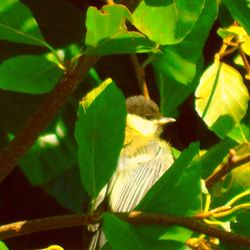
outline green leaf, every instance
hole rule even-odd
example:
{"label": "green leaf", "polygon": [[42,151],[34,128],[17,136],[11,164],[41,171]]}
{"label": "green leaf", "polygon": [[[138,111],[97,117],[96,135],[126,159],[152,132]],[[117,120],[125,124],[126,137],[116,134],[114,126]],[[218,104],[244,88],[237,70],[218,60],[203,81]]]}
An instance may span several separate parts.
{"label": "green leaf", "polygon": [[8,250],[9,249],[5,244],[4,242],[0,241],[0,250]]}
{"label": "green leaf", "polygon": [[231,225],[230,225],[233,232],[238,233],[238,234],[250,237],[250,210],[247,210],[247,211],[239,213],[237,217],[236,218],[235,222],[231,222]]}
{"label": "green leaf", "polygon": [[236,36],[239,43],[241,43],[242,48],[244,52],[248,55],[250,55],[250,37],[247,33],[243,27],[233,25],[226,29],[219,28],[219,29],[217,32],[223,39],[229,36]]}
{"label": "green leaf", "polygon": [[136,209],[148,212],[152,212],[165,213],[172,215],[176,215],[189,216],[194,214],[201,210],[201,166],[200,161],[196,158],[199,150],[198,144],[194,143],[189,146],[188,149],[184,150],[168,171],[164,174],[150,190],[136,208]]}
{"label": "green leaf", "polygon": [[[165,249],[178,250],[183,249],[184,244],[173,240],[168,240],[161,238],[157,238],[157,232],[158,227],[154,226],[152,229],[152,226],[134,226],[127,223],[119,219],[113,215],[106,213],[104,216],[104,226],[103,224],[105,234],[109,242],[113,249],[125,249],[123,250],[132,249],[139,249],[156,250]],[[147,234],[145,234],[145,227],[147,231]],[[176,234],[181,232],[175,231]]]}
{"label": "green leaf", "polygon": [[188,1],[184,0],[162,1],[149,0],[145,0],[140,2],[133,14],[133,23],[135,27],[150,38],[150,39],[158,44],[164,45],[169,44],[175,44],[181,42],[193,28],[199,17],[205,4],[205,0]]}
{"label": "green leaf", "polygon": [[113,82],[109,79],[102,84],[100,86],[89,93],[80,104],[79,109],[79,118],[76,124],[75,136],[79,146],[78,155],[80,166],[81,179],[84,186],[92,198],[96,198],[100,191],[110,178],[116,166],[120,151],[123,144],[125,128],[126,113],[125,102],[123,95]]}
{"label": "green leaf", "polygon": [[222,2],[220,2],[219,7],[218,17],[218,21],[220,22],[221,27],[228,27],[233,24],[234,21],[229,11],[226,7]]}
{"label": "green leaf", "polygon": [[43,184],[43,189],[49,194],[56,199],[57,202],[62,206],[76,213],[82,212],[87,206],[87,201],[89,201],[87,198],[87,193],[84,189],[81,181],[79,168],[76,162],[75,164],[75,159],[73,159],[72,162],[73,163],[71,167],[59,175],[57,175],[47,183]]}
{"label": "green leaf", "polygon": [[[249,183],[250,175],[250,163],[248,162],[244,164],[243,164],[232,170],[222,179],[217,183],[211,191],[213,195],[213,207],[217,207],[223,205],[236,196],[243,192],[250,189],[250,181]],[[238,157],[240,157],[244,156],[250,152],[250,144],[248,143],[244,143],[242,144],[241,144],[236,147],[234,147],[235,153]],[[245,202],[249,202],[249,196],[244,197],[246,198],[241,198],[241,203]],[[231,217],[236,215],[234,213]]]}
{"label": "green leaf", "polygon": [[161,106],[161,112],[167,116],[174,116],[177,108],[194,90],[197,85],[203,63],[202,60],[202,50],[210,29],[215,19],[217,11],[216,1],[206,1],[204,8],[197,22],[190,33],[180,44],[169,46],[164,46],[162,53],[154,56],[155,60],[153,61],[153,65],[156,77],[157,84],[160,92]]}
{"label": "green leaf", "polygon": [[217,31],[217,33],[222,39],[223,37],[223,39],[233,35],[235,35],[235,33],[229,31],[229,30],[221,28],[220,27]]}
{"label": "green leaf", "polygon": [[24,55],[11,58],[3,62],[0,66],[0,88],[13,91],[26,93],[39,94],[45,93],[51,90],[57,83],[62,76],[63,72],[57,65],[49,61],[42,55],[33,56],[29,55]]}
{"label": "green leaf", "polygon": [[105,213],[103,217],[104,224],[103,225],[104,231],[107,238],[113,249],[125,250],[132,249],[136,249],[140,250],[147,249],[142,240],[137,237],[135,229],[129,224],[119,219],[113,215],[111,214]]}
{"label": "green leaf", "polygon": [[143,236],[144,241],[154,249],[180,249],[184,246],[186,241],[190,238],[193,232],[189,229],[178,226],[170,226],[148,225],[144,225],[142,226],[138,226],[136,227],[136,231],[142,238]]}
{"label": "green leaf", "polygon": [[1,0],[0,5],[0,39],[18,43],[43,46],[50,47],[45,41],[40,31],[36,21],[28,8],[18,0]]}
{"label": "green leaf", "polygon": [[246,124],[242,122],[239,125],[229,132],[227,136],[240,144],[248,141],[249,143],[250,141],[250,129],[249,124]]}
{"label": "green leaf", "polygon": [[127,20],[131,20],[131,15],[129,11],[125,6],[121,5],[113,5],[111,6],[104,6],[102,10],[98,10],[94,7],[89,7],[87,14],[86,27],[87,25],[86,44],[87,48],[84,54],[92,54],[105,55],[112,54],[135,53],[141,53],[153,51],[156,52],[160,51],[156,48],[156,44],[148,39],[142,34],[138,32],[132,31],[128,31],[125,22]]}
{"label": "green leaf", "polygon": [[247,30],[248,34],[250,34],[250,30],[249,15],[250,8],[248,0],[242,0],[238,1],[230,0],[222,0],[222,1],[228,9],[230,12],[233,18],[242,26]]}
{"label": "green leaf", "polygon": [[39,136],[36,142],[29,151],[20,161],[20,165],[25,174],[28,178],[32,185],[39,185],[44,184],[64,172],[68,169],[72,167],[77,165],[76,144],[70,136],[69,132],[62,119],[58,119],[53,123],[51,127],[44,132],[41,136]]}
{"label": "green leaf", "polygon": [[229,153],[229,150],[237,145],[237,143],[231,139],[229,138],[225,138],[225,139],[216,144],[210,148],[209,148],[205,154],[201,156],[201,160],[203,173],[203,178],[207,178],[214,170],[223,160],[225,156]]}
{"label": "green leaf", "polygon": [[237,125],[244,116],[247,110],[249,97],[248,91],[239,72],[225,63],[215,62],[203,73],[198,87],[195,92],[196,100],[195,102],[196,106],[196,110],[201,118],[205,121],[209,128],[222,138],[224,138],[231,129]]}

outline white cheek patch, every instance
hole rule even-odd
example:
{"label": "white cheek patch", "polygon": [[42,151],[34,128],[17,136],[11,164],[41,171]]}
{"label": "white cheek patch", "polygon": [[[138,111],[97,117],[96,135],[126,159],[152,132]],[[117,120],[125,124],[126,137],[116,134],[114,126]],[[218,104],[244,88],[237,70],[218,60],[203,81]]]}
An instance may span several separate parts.
{"label": "white cheek patch", "polygon": [[140,133],[141,134],[145,136],[150,136],[155,134],[158,129],[158,127],[154,121],[150,121],[142,118],[136,115],[132,114],[128,114],[127,117],[127,122],[128,126],[134,129]]}

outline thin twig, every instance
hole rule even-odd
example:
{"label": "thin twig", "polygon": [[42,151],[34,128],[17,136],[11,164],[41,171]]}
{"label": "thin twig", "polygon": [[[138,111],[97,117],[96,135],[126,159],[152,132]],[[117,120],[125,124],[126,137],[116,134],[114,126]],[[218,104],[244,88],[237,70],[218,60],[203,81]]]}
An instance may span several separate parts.
{"label": "thin twig", "polygon": [[227,211],[231,209],[231,206],[224,206],[220,207],[210,210],[209,211],[200,213],[195,216],[196,218],[203,219],[207,218],[214,215],[214,214]]}
{"label": "thin twig", "polygon": [[228,160],[226,163],[222,163],[206,180],[205,182],[208,189],[211,189],[213,186],[215,184],[223,177],[229,173],[232,170],[248,162],[250,162],[250,153],[246,154],[242,156],[237,156],[232,154],[233,151],[231,150],[229,154]]}
{"label": "thin twig", "polygon": [[148,90],[147,85],[145,78],[145,74],[144,67],[141,67],[141,66],[138,59],[137,55],[133,54],[132,56],[131,54],[131,59],[135,72],[138,84],[139,84],[142,93],[147,99],[151,99],[150,98]]}
{"label": "thin twig", "polygon": [[63,78],[51,92],[46,95],[43,101],[34,113],[29,119],[26,124],[21,130],[9,144],[0,154],[0,182],[4,180],[17,164],[19,159],[24,155],[33,144],[38,136],[48,125],[55,116],[59,110],[64,104],[67,99],[73,92],[79,84],[83,79],[91,67],[95,65],[99,58],[100,57],[94,56],[83,56],[79,58],[78,63],[75,68],[71,71],[67,72]]}
{"label": "thin twig", "polygon": [[[125,213],[114,213],[117,217],[130,223],[136,225],[151,225],[149,224],[165,226],[176,225],[182,226],[190,229],[196,232],[205,234],[233,244],[241,245],[250,246],[250,238],[232,233],[230,232],[226,232],[214,226],[208,225],[200,220],[194,217],[183,217],[171,216],[160,214],[138,212],[137,210],[133,212]],[[101,219],[100,214],[95,214],[91,215],[87,214],[76,214],[74,215],[67,215],[33,220],[27,221],[22,221],[0,226],[0,239],[5,239],[33,233],[38,232],[63,228],[67,228],[76,227],[98,222]]]}
{"label": "thin twig", "polygon": [[218,54],[219,54],[219,60],[220,60],[226,55],[224,54],[228,54],[226,51],[229,45],[234,37],[232,34],[231,36],[229,36],[223,39],[223,43]]}
{"label": "thin twig", "polygon": [[247,58],[242,48],[241,44],[238,45],[238,50],[244,64],[245,68],[247,72],[247,79],[250,79],[250,66]]}
{"label": "thin twig", "polygon": [[106,0],[107,5],[114,5],[116,3],[112,0]]}

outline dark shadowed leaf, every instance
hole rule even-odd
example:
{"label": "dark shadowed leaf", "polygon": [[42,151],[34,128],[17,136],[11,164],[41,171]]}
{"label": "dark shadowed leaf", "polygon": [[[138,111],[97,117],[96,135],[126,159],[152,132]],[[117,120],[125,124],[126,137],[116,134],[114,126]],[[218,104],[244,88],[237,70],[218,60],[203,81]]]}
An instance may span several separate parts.
{"label": "dark shadowed leaf", "polygon": [[250,237],[250,210],[246,210],[246,211],[239,213],[236,218],[235,222],[231,222],[231,227],[233,231],[234,232],[239,234],[242,235]]}
{"label": "dark shadowed leaf", "polygon": [[124,97],[120,91],[112,81],[108,79],[97,88],[92,91],[84,98],[79,107],[79,118],[76,124],[76,129],[75,134],[78,145],[79,145],[78,156],[80,164],[80,171],[83,184],[86,189],[92,198],[96,197],[102,188],[111,176],[116,166],[118,157],[123,143],[125,127],[125,120],[126,114]]}
{"label": "dark shadowed leaf", "polygon": [[58,119],[51,125],[49,129],[44,132],[41,136],[39,136],[36,142],[26,155],[20,160],[20,165],[25,174],[33,185],[41,185],[46,183],[57,176],[61,175],[65,171],[70,168],[77,165],[76,143],[72,139],[67,128],[62,120]]}
{"label": "dark shadowed leaf", "polygon": [[76,164],[59,175],[57,175],[52,179],[46,183],[42,186],[46,191],[48,193],[56,199],[59,204],[68,209],[76,213],[83,212],[81,211],[86,211],[87,207],[87,192],[83,188],[77,163]]}

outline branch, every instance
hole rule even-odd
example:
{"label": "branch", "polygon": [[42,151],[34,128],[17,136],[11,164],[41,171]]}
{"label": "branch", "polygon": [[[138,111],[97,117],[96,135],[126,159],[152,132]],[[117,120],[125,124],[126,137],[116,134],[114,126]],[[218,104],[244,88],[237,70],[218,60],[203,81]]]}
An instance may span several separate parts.
{"label": "branch", "polygon": [[[188,228],[196,232],[205,234],[233,244],[243,245],[250,246],[250,238],[232,233],[230,232],[226,232],[214,226],[208,225],[203,222],[199,219],[194,217],[182,217],[172,216],[134,211],[135,212],[123,213],[113,213],[119,218],[128,222],[132,224],[141,225],[147,225],[151,224],[164,226],[177,225]],[[5,239],[38,232],[56,229],[65,228],[75,227],[92,224],[97,222],[101,220],[100,214],[95,214],[91,215],[87,214],[77,214],[73,215],[69,215],[46,218],[27,221],[21,221],[1,226],[0,227],[0,239]]]}
{"label": "branch", "polygon": [[142,93],[145,98],[150,99],[149,93],[148,91],[147,84],[145,78],[145,73],[144,69],[140,64],[138,58],[136,54],[130,55],[132,63],[134,68],[137,80],[138,83]]}
{"label": "branch", "polygon": [[115,4],[114,0],[106,0],[106,4],[109,5],[114,5]]}
{"label": "branch", "polygon": [[17,164],[19,159],[24,155],[33,144],[40,133],[41,132],[46,129],[48,125],[55,116],[59,110],[64,104],[67,99],[73,92],[84,78],[87,73],[88,73],[89,69],[95,65],[99,58],[100,57],[95,56],[83,57],[83,56],[79,58],[78,63],[75,68],[71,71],[67,72],[57,85],[51,92],[46,95],[44,99],[40,105],[34,113],[28,120],[25,126],[21,130],[9,144],[0,154],[0,183],[9,175],[9,173],[13,170]]}
{"label": "branch", "polygon": [[229,155],[228,160],[226,163],[222,163],[206,180],[205,182],[208,189],[211,189],[213,185],[217,183],[221,178],[228,174],[231,170],[244,164],[250,162],[250,153],[246,154],[242,156],[238,156],[235,154],[235,150],[231,149]]}
{"label": "branch", "polygon": [[208,225],[200,220],[194,217],[181,217],[164,215],[149,213],[137,212],[136,210],[135,212],[131,212],[127,214],[117,214],[119,218],[123,219],[132,224],[145,225],[151,224],[164,226],[175,225],[185,227],[199,233],[205,234],[233,244],[237,244],[241,245],[250,246],[250,238],[233,233],[224,231],[214,226]]}
{"label": "branch", "polygon": [[249,80],[250,78],[250,66],[247,58],[242,48],[241,44],[238,45],[238,50],[244,64],[244,66],[247,72],[246,78]]}

